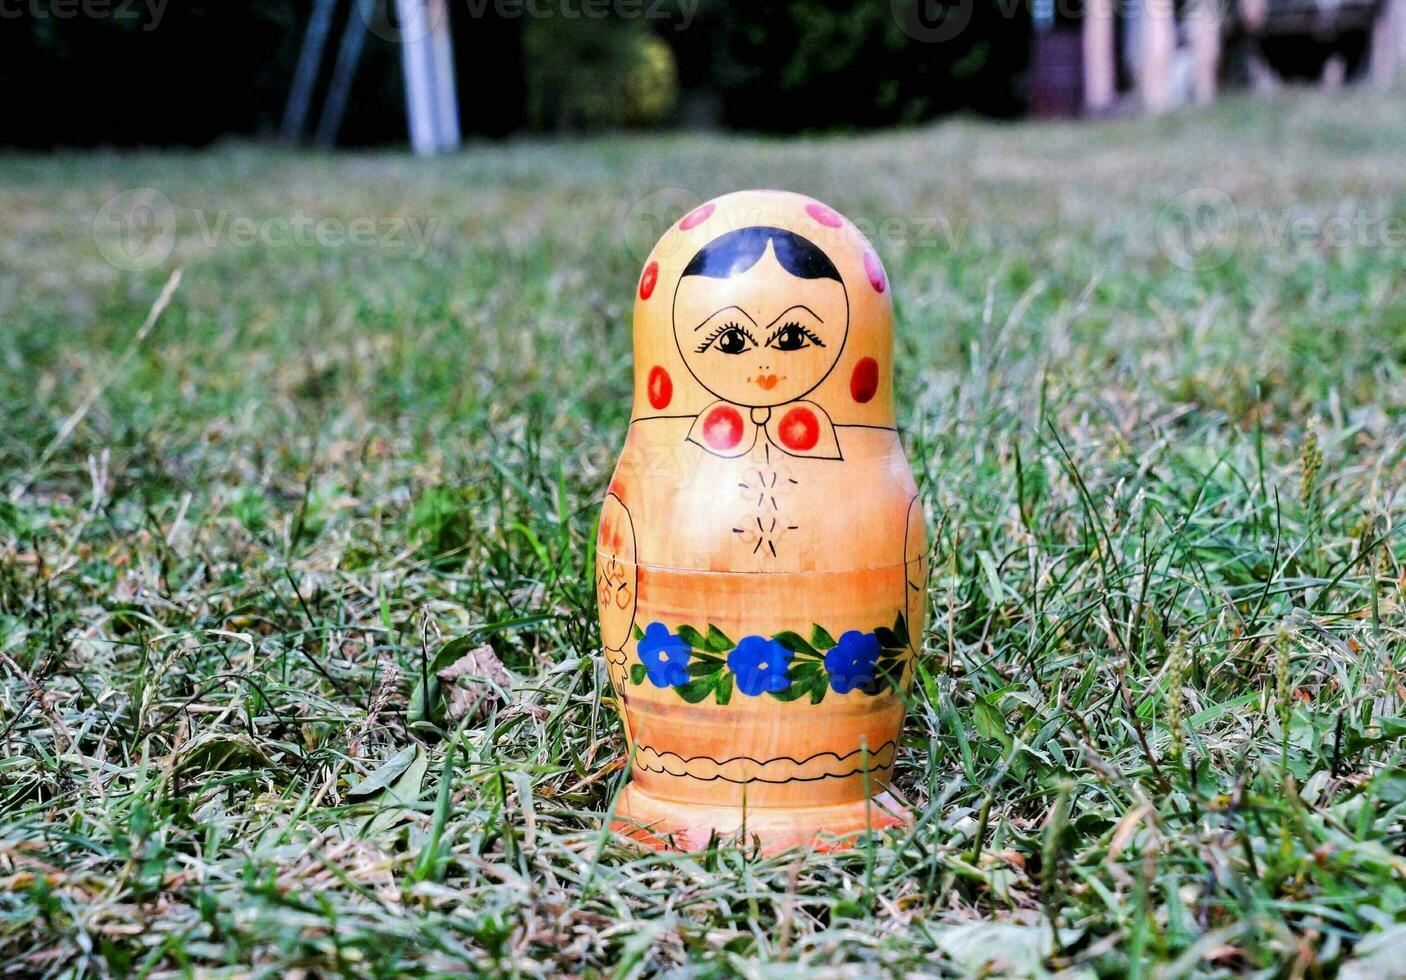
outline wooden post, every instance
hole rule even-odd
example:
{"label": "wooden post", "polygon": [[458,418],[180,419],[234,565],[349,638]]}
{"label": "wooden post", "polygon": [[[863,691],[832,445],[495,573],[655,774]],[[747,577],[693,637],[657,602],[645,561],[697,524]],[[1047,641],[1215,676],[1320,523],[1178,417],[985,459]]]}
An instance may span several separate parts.
{"label": "wooden post", "polygon": [[1221,22],[1218,7],[1219,0],[1195,0],[1188,12],[1188,24],[1193,64],[1192,92],[1195,102],[1200,105],[1207,105],[1214,101],[1217,90],[1221,44]]}
{"label": "wooden post", "polygon": [[304,38],[281,127],[281,134],[286,141],[295,142],[301,139],[309,111],[313,91],[337,0],[316,0]]}
{"label": "wooden post", "polygon": [[446,0],[428,0],[430,8],[430,43],[435,85],[434,100],[438,149],[442,152],[458,149],[461,139],[450,23]]}
{"label": "wooden post", "polygon": [[1386,0],[1372,28],[1370,55],[1370,72],[1373,83],[1379,88],[1388,89],[1394,85],[1400,72],[1403,60],[1406,56],[1406,0]]}
{"label": "wooden post", "polygon": [[1116,94],[1115,26],[1113,0],[1087,0],[1082,26],[1084,73],[1084,106],[1086,112],[1094,114],[1106,112],[1112,108]]}
{"label": "wooden post", "polygon": [[406,86],[407,116],[412,147],[417,155],[425,156],[434,155],[438,146],[433,97],[432,59],[427,41],[428,27],[428,13],[423,0],[396,0],[402,51],[402,61]]}
{"label": "wooden post", "polygon": [[1142,11],[1142,47],[1137,84],[1142,95],[1143,108],[1151,112],[1161,112],[1171,108],[1171,61],[1177,50],[1177,14],[1172,0],[1144,0]]}
{"label": "wooden post", "polygon": [[1144,107],[1150,112],[1160,112],[1172,107],[1172,67],[1176,44],[1176,26],[1173,0],[1144,0],[1141,12],[1139,87]]}
{"label": "wooden post", "polygon": [[1319,84],[1323,90],[1333,92],[1341,90],[1346,80],[1346,62],[1341,54],[1333,54],[1326,61],[1321,72]]}
{"label": "wooden post", "polygon": [[460,138],[448,11],[444,0],[397,0],[407,98],[407,109],[412,147],[417,155],[425,156],[457,148]]}
{"label": "wooden post", "polygon": [[317,144],[329,149],[335,144],[342,122],[372,14],[375,0],[353,0],[353,10],[344,27],[339,52],[315,137]]}

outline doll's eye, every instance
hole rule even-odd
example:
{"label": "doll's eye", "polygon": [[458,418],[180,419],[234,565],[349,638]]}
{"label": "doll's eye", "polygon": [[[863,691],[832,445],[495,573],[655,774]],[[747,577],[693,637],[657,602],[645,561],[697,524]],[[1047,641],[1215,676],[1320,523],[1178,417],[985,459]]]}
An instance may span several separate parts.
{"label": "doll's eye", "polygon": [[792,322],[786,324],[777,330],[768,340],[768,346],[781,351],[796,351],[813,345],[823,347],[824,343],[815,333],[797,323]]}
{"label": "doll's eye", "polygon": [[715,346],[722,353],[733,355],[742,354],[755,345],[755,339],[743,328],[734,323],[721,326],[716,330],[696,349],[700,354],[711,346]]}
{"label": "doll's eye", "polygon": [[739,354],[747,349],[747,339],[744,333],[739,329],[732,329],[724,331],[715,344],[721,352],[729,354]]}

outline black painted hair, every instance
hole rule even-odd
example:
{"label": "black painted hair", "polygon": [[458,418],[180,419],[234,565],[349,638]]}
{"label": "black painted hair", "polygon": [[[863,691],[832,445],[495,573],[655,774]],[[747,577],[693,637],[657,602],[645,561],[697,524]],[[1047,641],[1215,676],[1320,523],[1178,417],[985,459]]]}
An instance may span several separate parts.
{"label": "black painted hair", "polygon": [[683,277],[698,275],[718,279],[726,279],[746,272],[760,260],[771,242],[778,262],[789,273],[802,279],[832,279],[838,282],[842,281],[834,264],[820,248],[806,238],[779,228],[754,225],[725,234],[711,241],[693,257],[683,273]]}

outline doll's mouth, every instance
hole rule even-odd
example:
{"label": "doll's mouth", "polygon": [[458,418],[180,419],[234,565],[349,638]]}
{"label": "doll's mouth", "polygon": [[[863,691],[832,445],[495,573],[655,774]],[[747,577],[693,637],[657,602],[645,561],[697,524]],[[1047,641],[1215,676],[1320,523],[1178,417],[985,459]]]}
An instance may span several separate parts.
{"label": "doll's mouth", "polygon": [[752,379],[758,386],[767,391],[771,390],[783,379],[774,374],[768,375],[759,375]]}

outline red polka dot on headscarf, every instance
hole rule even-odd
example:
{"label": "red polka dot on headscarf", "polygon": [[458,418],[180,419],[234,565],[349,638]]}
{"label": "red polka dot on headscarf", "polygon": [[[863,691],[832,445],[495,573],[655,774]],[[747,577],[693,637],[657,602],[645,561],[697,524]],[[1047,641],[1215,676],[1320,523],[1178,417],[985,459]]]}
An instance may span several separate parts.
{"label": "red polka dot on headscarf", "polygon": [[650,403],[656,410],[664,409],[670,404],[672,397],[672,380],[667,371],[661,366],[655,365],[649,372],[647,383],[647,396]]}
{"label": "red polka dot on headscarf", "polygon": [[642,275],[639,286],[639,295],[642,300],[649,300],[657,284],[659,269],[657,262],[650,262],[646,267]]}
{"label": "red polka dot on headscarf", "polygon": [[680,223],[679,228],[686,231],[696,227],[706,221],[716,210],[716,204],[709,202],[700,206],[688,214]]}
{"label": "red polka dot on headscarf", "polygon": [[883,293],[887,285],[886,274],[878,257],[873,251],[866,251],[864,257],[864,266],[870,283],[877,292]]}
{"label": "red polka dot on headscarf", "polygon": [[818,202],[811,202],[806,207],[807,213],[815,220],[821,224],[833,228],[838,228],[842,226],[843,222],[840,216],[832,209]]}
{"label": "red polka dot on headscarf", "polygon": [[867,403],[875,396],[878,386],[878,365],[875,359],[868,357],[864,357],[856,364],[853,370],[850,385],[852,397],[858,403]]}

